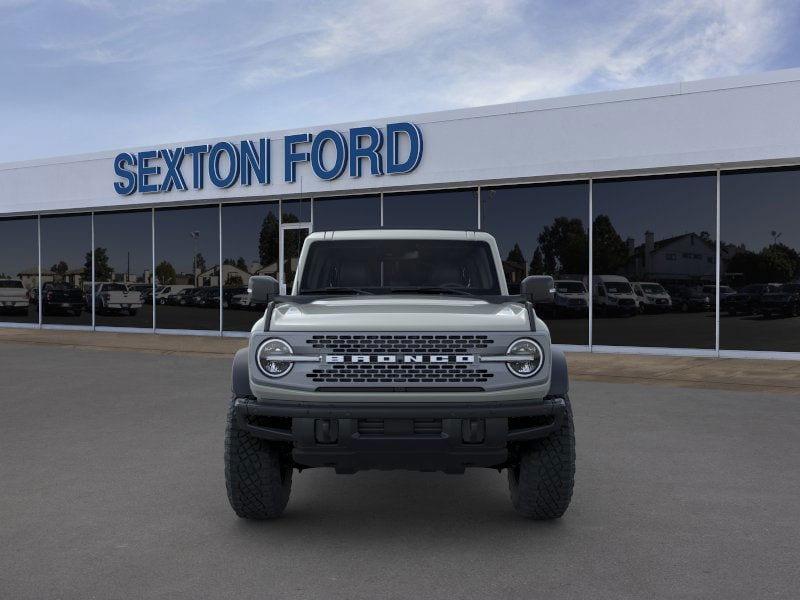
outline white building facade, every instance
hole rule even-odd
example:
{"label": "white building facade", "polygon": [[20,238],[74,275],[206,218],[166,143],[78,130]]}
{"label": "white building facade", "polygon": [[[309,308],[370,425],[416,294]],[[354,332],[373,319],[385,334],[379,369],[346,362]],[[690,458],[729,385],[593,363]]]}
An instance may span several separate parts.
{"label": "white building facade", "polygon": [[[599,275],[629,275],[659,283],[677,298],[710,284],[754,291],[748,314],[730,315],[722,293],[683,312],[614,317],[584,309],[548,315],[555,342],[576,350],[800,358],[800,318],[792,306],[793,283],[800,280],[800,105],[800,68],[779,72],[274,132],[269,132],[0,165],[0,288],[22,280],[31,303],[27,312],[0,308],[0,326],[56,328],[70,327],[210,335],[244,335],[258,314],[230,301],[242,291],[247,274],[272,273],[290,285],[301,242],[310,231],[385,227],[486,230],[498,239],[509,282],[538,272],[585,283],[593,303],[593,278]],[[98,315],[88,303],[78,315],[64,298],[76,280],[133,284],[149,303],[134,315]],[[765,320],[759,313],[758,285],[777,283],[786,296],[786,317]],[[140,291],[169,284],[201,288],[204,281],[219,288],[219,295],[192,289],[169,302]]]}

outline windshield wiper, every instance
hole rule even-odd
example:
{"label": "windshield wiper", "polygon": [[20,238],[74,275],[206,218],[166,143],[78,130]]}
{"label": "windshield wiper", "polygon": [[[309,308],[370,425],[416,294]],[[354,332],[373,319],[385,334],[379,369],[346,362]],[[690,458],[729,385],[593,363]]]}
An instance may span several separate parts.
{"label": "windshield wiper", "polygon": [[388,290],[389,293],[407,293],[452,294],[472,297],[476,297],[476,295],[467,291],[455,288],[439,286],[418,286],[414,287],[393,287]]}
{"label": "windshield wiper", "polygon": [[335,287],[331,287],[301,290],[301,295],[306,294],[340,294],[344,293],[361,294],[373,295],[373,292],[368,291],[360,288],[350,287]]}

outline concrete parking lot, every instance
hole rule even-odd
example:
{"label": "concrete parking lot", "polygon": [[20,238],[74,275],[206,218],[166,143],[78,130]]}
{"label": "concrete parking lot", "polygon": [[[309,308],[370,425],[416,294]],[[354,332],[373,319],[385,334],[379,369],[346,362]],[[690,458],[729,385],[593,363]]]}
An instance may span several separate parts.
{"label": "concrete parking lot", "polygon": [[296,476],[292,499],[284,519],[256,524],[237,519],[227,505],[223,480],[222,445],[230,363],[222,354],[200,355],[115,351],[1,341],[0,457],[0,597],[5,598],[488,598],[796,598],[800,571],[800,394],[747,392],[575,381],[572,392],[578,441],[578,470],[574,502],[562,521],[550,523],[528,522],[511,511],[504,474],[479,469],[462,476],[397,472],[368,472],[347,477],[310,469]]}

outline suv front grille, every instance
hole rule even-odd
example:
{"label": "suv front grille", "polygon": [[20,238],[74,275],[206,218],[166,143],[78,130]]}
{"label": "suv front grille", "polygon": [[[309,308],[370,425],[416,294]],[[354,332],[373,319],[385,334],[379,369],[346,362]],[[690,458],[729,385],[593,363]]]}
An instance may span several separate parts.
{"label": "suv front grille", "polygon": [[428,363],[396,364],[361,363],[357,364],[341,363],[329,365],[328,369],[316,368],[306,376],[316,383],[451,383],[485,383],[494,375],[486,369],[478,368],[468,364],[432,364]]}
{"label": "suv front grille", "polygon": [[315,335],[305,341],[313,349],[325,350],[332,354],[426,354],[464,354],[475,350],[484,349],[495,341],[484,335],[365,335]]}

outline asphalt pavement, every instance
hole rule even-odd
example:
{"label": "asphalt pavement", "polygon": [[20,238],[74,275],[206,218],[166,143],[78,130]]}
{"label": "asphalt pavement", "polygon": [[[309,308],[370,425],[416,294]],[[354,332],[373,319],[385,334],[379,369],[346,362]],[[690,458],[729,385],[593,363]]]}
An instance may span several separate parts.
{"label": "asphalt pavement", "polygon": [[800,565],[800,396],[577,381],[572,387],[578,454],[575,496],[563,520],[541,524],[520,518],[510,509],[505,474],[478,469],[461,476],[399,472],[370,472],[340,477],[326,470],[309,470],[295,476],[292,498],[283,519],[255,524],[236,518],[226,502],[223,475],[223,435],[230,364],[225,358],[80,349],[2,342],[0,354],[0,598],[170,598],[349,598],[673,598],[797,598]]}

